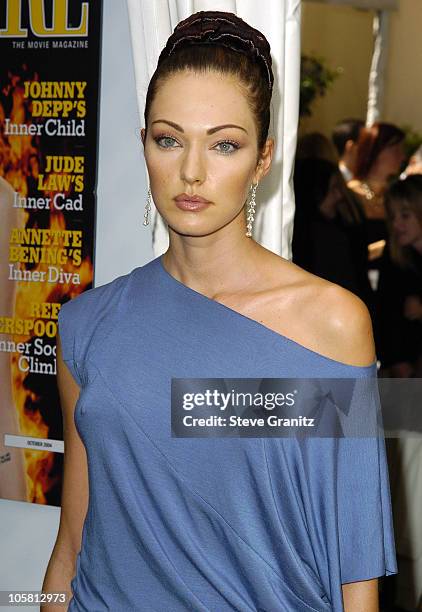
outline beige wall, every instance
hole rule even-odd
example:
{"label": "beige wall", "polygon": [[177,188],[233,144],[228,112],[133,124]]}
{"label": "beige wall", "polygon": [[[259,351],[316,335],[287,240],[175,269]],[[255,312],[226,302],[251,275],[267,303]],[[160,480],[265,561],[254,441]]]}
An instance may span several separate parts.
{"label": "beige wall", "polygon": [[401,125],[410,125],[422,134],[422,38],[421,34],[422,24],[422,0],[400,0],[400,9],[392,14],[390,25],[390,44],[388,56],[385,96],[384,119]]}
{"label": "beige wall", "polygon": [[[369,71],[373,47],[372,24],[373,13],[346,7],[304,2],[302,10],[302,51],[307,54],[313,54],[324,57],[332,69],[340,68],[342,73],[332,86],[326,96],[315,103],[312,117],[304,120],[301,126],[301,132],[317,130],[329,135],[337,120],[348,117],[360,117],[365,119],[366,112]],[[402,125],[408,124],[422,133],[422,38],[420,34],[422,23],[422,0],[400,0],[400,10],[392,13],[390,21],[389,50],[387,61],[385,88],[385,104],[382,119]]]}

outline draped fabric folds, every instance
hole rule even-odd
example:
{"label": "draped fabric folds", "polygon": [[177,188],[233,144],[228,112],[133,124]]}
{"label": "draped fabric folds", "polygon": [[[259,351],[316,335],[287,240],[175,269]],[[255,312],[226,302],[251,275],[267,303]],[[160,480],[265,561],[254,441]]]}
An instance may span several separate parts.
{"label": "draped fabric folds", "polygon": [[[265,34],[271,46],[275,81],[272,101],[270,135],[276,139],[272,170],[259,187],[257,193],[257,207],[254,226],[254,238],[265,247],[289,259],[291,255],[291,242],[294,212],[294,199],[292,179],[298,120],[300,62],[300,0],[266,0],[265,4],[251,0],[127,0],[129,14],[139,111],[142,126],[144,122],[143,114],[148,83],[156,67],[159,54],[167,39],[179,21],[200,10],[219,10],[233,12]],[[156,208],[152,206],[153,251],[155,255],[162,254],[168,247],[168,235],[166,227]]]}

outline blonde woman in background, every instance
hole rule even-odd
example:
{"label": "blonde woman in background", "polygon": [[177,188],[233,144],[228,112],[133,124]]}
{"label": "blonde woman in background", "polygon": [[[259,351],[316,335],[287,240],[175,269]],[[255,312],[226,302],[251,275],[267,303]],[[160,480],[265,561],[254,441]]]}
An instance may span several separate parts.
{"label": "blonde woman in background", "polygon": [[390,377],[422,377],[422,175],[412,175],[403,180],[397,181],[389,190],[386,195],[387,222],[389,230],[389,240],[380,263],[380,274],[377,295],[377,324],[376,329],[378,354],[383,368],[388,368]]}
{"label": "blonde woman in background", "polygon": [[[422,374],[422,176],[415,174],[394,183],[386,193],[386,208],[389,237],[381,262],[378,294],[376,334],[377,338],[377,351],[384,375],[393,378],[420,378]],[[403,398],[401,389],[420,389],[420,381],[416,381],[397,385],[391,390],[398,389],[394,405],[399,405],[402,422],[399,435],[387,441],[394,517],[397,540],[398,575],[395,580],[395,603],[401,610],[422,612],[422,524],[420,513],[422,502],[422,434],[414,429],[414,410],[419,408],[417,401],[413,401],[412,413],[407,411],[408,400]],[[411,422],[405,417],[405,413],[409,415]]]}

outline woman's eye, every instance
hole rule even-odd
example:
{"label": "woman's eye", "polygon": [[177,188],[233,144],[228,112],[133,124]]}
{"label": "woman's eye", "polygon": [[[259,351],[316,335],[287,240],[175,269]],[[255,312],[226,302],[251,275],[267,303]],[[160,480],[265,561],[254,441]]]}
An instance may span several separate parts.
{"label": "woman's eye", "polygon": [[239,148],[239,145],[236,143],[228,141],[223,141],[215,145],[218,147],[223,146],[224,148],[219,149],[220,152],[224,154],[230,154],[232,153]]}
{"label": "woman's eye", "polygon": [[163,148],[172,148],[172,144],[176,142],[177,142],[173,137],[167,136],[161,136],[154,139],[159,146]]}

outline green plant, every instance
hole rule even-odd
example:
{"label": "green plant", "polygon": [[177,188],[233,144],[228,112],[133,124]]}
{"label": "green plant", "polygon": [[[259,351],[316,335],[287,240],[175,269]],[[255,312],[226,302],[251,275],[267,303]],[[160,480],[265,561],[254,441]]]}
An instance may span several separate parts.
{"label": "green plant", "polygon": [[413,129],[410,125],[402,125],[401,128],[405,133],[404,147],[407,158],[410,158],[411,156],[422,143],[422,134]]}
{"label": "green plant", "polygon": [[340,74],[340,69],[332,70],[328,68],[324,59],[315,56],[301,55],[300,91],[299,117],[311,116],[311,107],[316,98],[324,96],[327,90]]}

